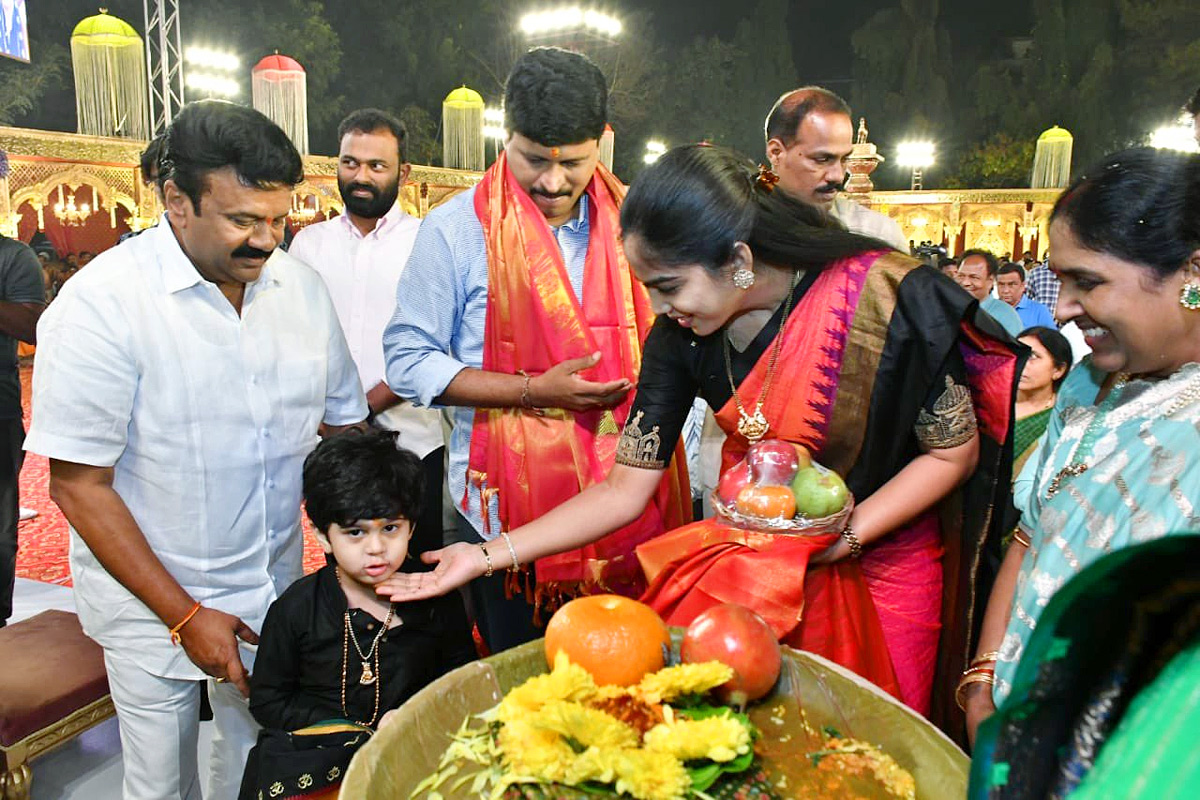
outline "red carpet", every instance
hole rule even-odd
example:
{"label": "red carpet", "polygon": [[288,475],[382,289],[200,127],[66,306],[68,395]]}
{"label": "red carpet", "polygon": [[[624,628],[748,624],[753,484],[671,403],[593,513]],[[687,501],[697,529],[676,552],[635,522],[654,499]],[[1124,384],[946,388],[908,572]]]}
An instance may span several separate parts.
{"label": "red carpet", "polygon": [[[65,518],[57,506],[50,500],[48,492],[49,470],[48,459],[30,452],[26,457],[20,478],[20,502],[22,506],[35,509],[40,513],[36,518],[19,523],[18,534],[17,576],[38,581],[67,585],[71,584],[68,557],[68,528]],[[324,564],[324,558],[308,523],[305,519],[305,572],[312,572]],[[30,409],[32,366],[23,360],[21,368],[22,396],[26,429],[30,423]]]}

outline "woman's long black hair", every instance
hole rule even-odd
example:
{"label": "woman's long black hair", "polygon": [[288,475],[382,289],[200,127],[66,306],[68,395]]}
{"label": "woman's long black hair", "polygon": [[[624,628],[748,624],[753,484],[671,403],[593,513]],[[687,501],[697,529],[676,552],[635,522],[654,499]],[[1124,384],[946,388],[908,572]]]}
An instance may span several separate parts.
{"label": "woman's long black hair", "polygon": [[764,185],[754,164],[726,148],[706,145],[687,145],[670,150],[634,180],[620,212],[623,236],[637,235],[641,248],[664,266],[699,264],[716,274],[731,260],[736,242],[745,242],[757,259],[776,266],[801,270],[821,269],[833,261],[862,253],[891,248],[881,241],[850,232],[825,212],[791,197],[777,187]]}

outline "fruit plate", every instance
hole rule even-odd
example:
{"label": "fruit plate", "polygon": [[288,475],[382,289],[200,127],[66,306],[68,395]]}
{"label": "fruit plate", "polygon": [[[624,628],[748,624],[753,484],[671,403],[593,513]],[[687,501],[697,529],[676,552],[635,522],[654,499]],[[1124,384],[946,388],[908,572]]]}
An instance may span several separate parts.
{"label": "fruit plate", "polygon": [[779,517],[773,518],[766,518],[742,514],[732,507],[725,504],[715,491],[710,496],[711,504],[720,520],[734,527],[783,535],[820,535],[832,533],[841,533],[848,521],[854,506],[854,496],[848,493],[846,503],[841,510],[832,515],[818,518],[799,516],[788,519]]}
{"label": "fruit plate", "polygon": [[[751,707],[753,721],[775,744],[775,755],[766,757],[767,764],[805,761],[808,749],[780,731],[801,713],[813,728],[834,727],[847,736],[876,744],[914,775],[918,800],[959,800],[966,795],[969,761],[965,754],[933,725],[868,682],[822,657],[785,647],[781,676],[771,694]],[[453,670],[414,695],[374,737],[354,756],[341,789],[341,800],[407,800],[416,786],[437,770],[439,760],[466,717],[495,706],[507,691],[535,675],[547,672],[542,639]],[[471,798],[468,784],[456,790],[441,788],[443,798]],[[683,629],[671,629],[676,651]]]}

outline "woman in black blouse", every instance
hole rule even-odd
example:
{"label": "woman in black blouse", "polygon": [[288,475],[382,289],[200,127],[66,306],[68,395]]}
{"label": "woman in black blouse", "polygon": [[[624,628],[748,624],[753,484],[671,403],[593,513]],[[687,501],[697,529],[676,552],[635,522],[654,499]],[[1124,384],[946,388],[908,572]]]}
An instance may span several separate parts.
{"label": "woman in black blouse", "polygon": [[[841,474],[859,501],[843,534],[817,553],[802,538],[756,535],[709,520],[669,532],[639,548],[638,557],[652,585],[645,598],[672,624],[685,624],[705,607],[722,602],[739,602],[760,611],[783,641],[821,652],[883,685],[916,709],[928,714],[943,609],[954,615],[943,671],[954,676],[965,666],[969,612],[977,593],[975,578],[989,520],[1008,480],[1002,455],[1009,439],[1017,360],[1003,333],[986,319],[972,323],[976,303],[945,277],[873,239],[851,234],[817,210],[774,190],[772,177],[724,148],[692,145],[669,152],[635,181],[622,209],[625,253],[638,278],[648,289],[660,316],[647,339],[636,399],[609,477],[534,522],[482,547],[457,545],[426,555],[439,566],[430,574],[399,576],[391,588],[397,599],[443,592],[483,573],[589,543],[634,518],[653,494],[696,394],[708,401],[728,435],[723,462],[727,468],[745,453],[760,410],[771,436],[805,444],[816,460]],[[959,502],[939,521],[939,505],[953,495]],[[804,573],[808,561],[824,567]]]}

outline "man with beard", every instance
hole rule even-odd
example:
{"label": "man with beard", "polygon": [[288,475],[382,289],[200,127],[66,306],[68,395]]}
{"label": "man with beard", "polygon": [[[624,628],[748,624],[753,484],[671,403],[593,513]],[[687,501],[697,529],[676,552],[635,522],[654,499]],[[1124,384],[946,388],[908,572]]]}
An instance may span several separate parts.
{"label": "man with beard", "polygon": [[822,209],[836,218],[851,231],[874,237],[905,253],[909,252],[908,242],[895,220],[839,195],[847,177],[845,162],[852,152],[854,131],[849,107],[843,99],[823,87],[807,86],[784,94],[776,101],[765,122],[766,153],[772,169],[779,178],[778,186],[794,198]]}
{"label": "man with beard", "polygon": [[[534,48],[519,58],[505,84],[506,148],[478,185],[433,210],[424,221],[398,288],[396,312],[383,337],[387,376],[391,388],[413,404],[451,406],[454,428],[449,443],[448,483],[456,507],[459,539],[480,546],[480,565],[487,573],[469,584],[473,610],[484,640],[494,653],[543,635],[534,621],[537,603],[602,590],[637,595],[644,585],[633,547],[690,517],[682,453],[665,473],[656,500],[634,524],[583,549],[536,561],[536,574],[492,572],[492,553],[503,551],[519,562],[521,554],[504,549],[506,533],[602,480],[612,465],[640,364],[641,342],[654,318],[647,294],[633,277],[619,245],[619,207],[626,189],[599,161],[599,139],[606,123],[607,87],[601,71],[585,56],[557,48]],[[524,585],[528,592],[506,593],[506,582]]]}
{"label": "man with beard", "polygon": [[34,414],[26,449],[50,457],[50,493],[69,521],[76,610],[85,632],[101,645],[120,728],[126,798],[200,798],[197,744],[202,681],[207,686],[215,723],[206,797],[234,798],[258,729],[245,702],[255,643],[269,604],[302,574],[301,469],[322,424],[334,432],[366,418],[366,403],[335,312],[319,276],[278,248],[294,186],[304,178],[301,157],[281,129],[253,108],[206,100],[185,106],[169,128],[159,179],[167,205],[163,223],[103,253],[66,286],[39,322],[33,396]]}
{"label": "man with beard", "polygon": [[444,479],[444,445],[439,412],[404,402],[388,388],[384,373],[383,332],[396,307],[396,287],[407,262],[421,221],[405,213],[396,199],[411,169],[406,157],[406,128],[401,121],[378,109],[360,109],[349,114],[339,125],[338,187],[345,206],[344,215],[306,227],[297,234],[288,252],[313,267],[325,281],[355,363],[370,409],[371,423],[399,433],[399,444],[422,457],[426,479],[422,518],[416,522],[410,551],[416,554],[442,546],[442,490]]}

